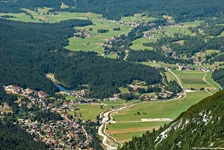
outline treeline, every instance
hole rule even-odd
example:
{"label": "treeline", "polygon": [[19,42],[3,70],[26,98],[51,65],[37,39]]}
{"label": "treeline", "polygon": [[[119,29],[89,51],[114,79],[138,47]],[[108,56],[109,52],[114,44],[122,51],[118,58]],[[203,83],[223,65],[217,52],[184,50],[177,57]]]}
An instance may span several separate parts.
{"label": "treeline", "polygon": [[[209,38],[205,41],[205,37],[203,36],[197,35],[199,36],[192,36],[186,35],[176,34],[172,37],[168,37],[168,36],[160,38],[156,43],[152,43],[152,42],[142,44],[145,46],[153,47],[154,49],[161,50],[162,48],[162,46],[167,46],[179,57],[184,55],[188,57],[189,58],[195,54],[196,52],[203,51],[210,49],[214,49],[224,51],[223,45],[224,39],[223,37]],[[181,44],[178,42],[182,41],[183,43]]]}
{"label": "treeline", "polygon": [[[92,122],[89,120],[85,123],[84,127],[88,135],[91,135],[92,142],[90,144],[87,148],[90,148],[88,149],[93,148],[95,150],[104,150],[102,146],[102,143],[100,139],[99,140],[98,130],[97,126],[99,126],[99,124],[94,122]],[[98,115],[97,118],[98,119],[97,122],[99,122],[99,118],[100,119]]]}
{"label": "treeline", "polygon": [[[216,93],[212,96],[206,98],[197,104],[191,107],[185,112],[181,113],[175,120],[156,131],[154,130],[151,132],[148,131],[140,137],[133,137],[130,142],[126,142],[122,148],[119,148],[119,150],[138,150],[175,149],[192,149],[192,147],[208,147],[213,148],[217,147],[221,148],[224,147],[224,141],[223,143],[224,134],[224,130],[223,126],[224,120],[223,111],[222,109],[224,105],[224,95],[223,97],[224,91]],[[206,120],[202,117],[206,115],[210,117],[210,120],[204,121]]]}
{"label": "treeline", "polygon": [[111,52],[118,52],[120,53],[120,57],[123,58],[125,50],[129,50],[130,49],[129,46],[131,46],[132,42],[133,41],[139,38],[143,37],[143,32],[148,30],[149,29],[153,27],[153,26],[150,27],[149,25],[145,23],[141,23],[139,26],[132,28],[130,32],[127,35],[123,34],[119,36],[113,38],[115,39],[112,40],[104,43],[104,49],[106,54],[110,53]]}
{"label": "treeline", "polygon": [[174,57],[169,57],[165,56],[165,53],[163,51],[159,50],[155,51],[153,50],[151,51],[147,50],[143,50],[137,51],[132,50],[128,52],[130,53],[129,54],[127,58],[128,61],[139,62],[144,62],[151,61],[156,60],[154,61],[159,61],[172,64],[180,63],[183,64],[189,64],[193,62],[190,60],[178,59],[172,58]]}
{"label": "treeline", "polygon": [[49,149],[44,145],[46,144],[34,141],[32,135],[23,130],[19,127],[18,126],[13,124],[10,122],[1,120],[0,123],[0,149],[3,150],[21,150],[25,149],[34,150],[45,150]]}
{"label": "treeline", "polygon": [[220,85],[224,90],[224,68],[220,68],[220,69],[214,71],[212,75],[212,77],[219,85],[220,83]]}
{"label": "treeline", "polygon": [[[52,66],[56,65],[55,70],[56,77],[59,81],[63,81],[68,87],[73,88],[77,87],[78,85],[87,84],[89,85],[90,93],[89,97],[95,97],[104,98],[110,96],[114,96],[112,95],[116,93],[120,93],[118,87],[126,86],[127,84],[131,84],[133,80],[137,80],[144,81],[149,85],[154,84],[160,82],[161,78],[159,72],[154,68],[134,63],[131,63],[123,61],[117,61],[96,56],[96,53],[85,53],[79,52],[81,53],[73,53],[72,57],[65,56],[63,60],[61,57],[63,56],[60,53],[57,58],[55,55],[55,59],[51,59],[51,64],[50,62],[49,68],[55,68]],[[69,52],[68,55],[72,55]]]}
{"label": "treeline", "polygon": [[117,87],[129,84],[134,80],[139,80],[146,81],[147,84],[152,84],[160,82],[161,77],[158,71],[154,68],[132,63],[128,63],[123,61],[117,61],[96,56],[96,53],[73,52],[63,49],[64,46],[68,44],[68,38],[72,36],[75,31],[72,27],[76,26],[80,26],[92,24],[92,21],[82,20],[74,20],[66,21],[55,24],[45,24],[25,23],[6,20],[0,20],[1,29],[0,32],[0,43],[1,47],[0,54],[0,82],[4,85],[10,85],[8,84],[17,85],[26,88],[28,87],[35,90],[43,90],[50,94],[52,94],[58,90],[54,83],[46,78],[46,73],[54,73],[57,80],[63,83],[68,88],[73,89],[82,84],[89,84],[90,92],[89,96],[104,98],[119,92]]}
{"label": "treeline", "polygon": [[47,93],[52,94],[58,90],[52,82],[45,77],[46,69],[45,71],[41,65],[42,64],[48,65],[43,62],[50,62],[51,56],[55,55],[57,51],[61,51],[64,46],[68,44],[67,38],[73,36],[74,31],[73,28],[75,26],[80,26],[89,25],[93,23],[91,21],[83,20],[73,20],[65,21],[55,24],[44,24],[26,23],[4,20],[0,19],[1,30],[0,33],[0,43],[1,47],[0,52],[0,67],[2,68],[0,71],[0,82],[4,85],[17,85],[25,88],[28,87],[37,90],[45,90]]}
{"label": "treeline", "polygon": [[214,17],[214,16],[218,17],[224,8],[222,0],[215,0],[211,2],[210,0],[190,0],[182,2],[181,3],[177,0],[163,1],[165,0],[149,0],[151,1],[145,0],[136,1],[134,0],[109,0],[105,1],[101,0],[77,0],[76,3],[76,11],[87,12],[89,11],[99,13],[104,15],[102,16],[111,19],[119,19],[123,16],[127,16],[132,15],[137,13],[148,12],[149,12],[150,15],[155,16],[169,15],[174,17],[176,21],[180,22],[190,20],[196,20],[208,17]]}
{"label": "treeline", "polygon": [[8,0],[6,3],[5,0],[4,1],[0,1],[1,12],[6,13],[16,13],[21,12],[21,8],[26,8],[34,10],[34,9],[46,7],[54,8],[54,10],[61,10],[61,4],[62,2],[67,5],[74,6],[75,4],[73,0],[39,0],[35,1],[29,0],[19,0],[13,1],[15,0]]}
{"label": "treeline", "polygon": [[214,18],[212,19],[208,19],[204,21],[206,22],[203,22],[198,26],[194,28],[192,27],[189,28],[190,31],[196,33],[198,36],[198,34],[202,34],[202,33],[207,35],[208,36],[217,36],[221,34],[224,30],[224,26],[223,25],[224,23],[224,19],[222,18],[218,18],[214,19]]}
{"label": "treeline", "polygon": [[46,123],[46,122],[51,120],[54,121],[63,120],[63,119],[60,114],[56,113],[53,113],[49,111],[51,110],[45,110],[37,112],[35,118],[34,116],[33,120],[38,120],[36,121],[41,122]]}
{"label": "treeline", "polygon": [[[145,14],[150,14],[150,16],[159,17],[157,16],[168,15],[173,16],[177,22],[190,21],[211,17],[219,17],[222,13],[224,8],[222,0],[213,0],[212,2],[209,0],[190,0],[182,2],[181,3],[177,0],[166,1],[160,0],[142,0],[138,1],[132,0],[106,0],[108,1],[100,0],[56,0],[52,1],[40,0],[36,1],[28,0],[19,0],[15,1],[11,0],[6,1],[0,1],[1,12],[9,13],[14,12],[21,12],[21,8],[35,9],[39,7],[47,7],[54,8],[53,12],[54,11],[60,10],[84,12],[93,12],[103,14],[103,17],[110,19],[114,19],[118,20],[124,16],[129,16],[134,14],[139,13],[145,12]],[[71,7],[65,9],[61,9],[61,2]]]}

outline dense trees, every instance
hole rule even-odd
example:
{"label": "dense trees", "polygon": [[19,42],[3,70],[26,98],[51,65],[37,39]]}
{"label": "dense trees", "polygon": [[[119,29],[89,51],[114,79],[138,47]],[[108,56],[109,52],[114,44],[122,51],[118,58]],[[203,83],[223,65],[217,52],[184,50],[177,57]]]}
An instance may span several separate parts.
{"label": "dense trees", "polygon": [[12,84],[24,87],[29,87],[33,89],[38,90],[42,89],[52,94],[53,92],[58,91],[54,84],[45,77],[46,70],[48,65],[44,61],[51,59],[56,51],[61,51],[62,47],[68,44],[67,38],[73,35],[73,27],[91,24],[91,21],[81,20],[73,20],[61,22],[57,24],[43,24],[25,23],[3,20],[1,18],[0,23],[1,27],[0,36],[0,43],[1,47],[0,54],[0,65],[2,69],[0,71],[0,81],[3,85],[7,85]]}
{"label": "dense trees", "polygon": [[80,52],[76,53],[63,49],[64,46],[68,44],[67,38],[72,36],[75,31],[72,27],[77,26],[88,25],[92,22],[85,20],[71,20],[62,22],[55,24],[42,24],[26,23],[4,20],[0,20],[0,24],[2,28],[0,32],[0,43],[2,46],[0,52],[0,67],[2,68],[0,71],[0,82],[4,85],[12,84],[24,87],[28,87],[37,90],[43,90],[51,94],[58,90],[56,86],[51,81],[46,78],[46,73],[54,73],[56,78],[63,83],[68,88],[75,89],[78,85],[89,84],[90,96],[104,98],[119,92],[117,88],[119,86],[124,86],[132,82],[132,80],[139,80],[146,81],[147,84],[151,84],[158,83],[161,78],[158,71],[154,68],[132,63],[128,63],[123,61],[117,61],[109,59],[105,59],[96,55],[95,53],[88,53]]}
{"label": "dense trees", "polygon": [[2,150],[19,149],[40,150],[47,150],[47,148],[44,143],[41,143],[34,141],[32,135],[23,130],[19,127],[7,121],[0,121],[0,129],[1,127],[0,134],[0,146]]}
{"label": "dense trees", "polygon": [[[110,19],[119,19],[123,16],[133,15],[133,14],[145,12],[145,14],[150,14],[150,16],[156,16],[156,17],[164,15],[169,15],[174,17],[176,21],[182,22],[182,21],[203,19],[209,17],[217,17],[221,15],[224,8],[222,0],[213,0],[212,2],[209,0],[190,0],[182,2],[181,3],[177,0],[166,1],[160,0],[142,0],[138,1],[132,0],[106,0],[108,1],[100,0],[56,0],[52,1],[40,0],[36,1],[28,0],[19,0],[15,1],[11,0],[6,1],[0,1],[1,12],[20,12],[21,8],[25,8],[34,9],[38,7],[50,7],[55,9],[50,11],[64,10],[71,11],[87,12],[91,11],[92,12],[103,14],[103,17]],[[61,2],[71,7],[65,9],[61,9]]]}
{"label": "dense trees", "polygon": [[219,16],[223,9],[222,0],[215,0],[211,2],[210,0],[190,0],[182,2],[181,3],[177,0],[163,1],[165,0],[149,0],[151,1],[145,0],[136,1],[134,0],[106,0],[108,1],[100,0],[77,0],[76,3],[76,10],[79,11],[83,11],[87,12],[89,11],[103,14],[104,17],[111,19],[120,19],[120,17],[125,16],[131,15],[148,11],[150,15],[157,16],[165,15],[169,15],[174,16],[175,20],[177,21],[190,20],[194,20],[202,18],[215,16]]}
{"label": "dense trees", "polygon": [[223,89],[224,87],[224,68],[220,68],[222,69],[217,70],[216,69],[212,75],[212,78],[218,83],[220,84]]}
{"label": "dense trees", "polygon": [[176,59],[175,59],[171,57],[166,57],[164,53],[160,50],[154,51],[144,50],[140,50],[142,51],[131,51],[130,50],[129,55],[127,59],[128,61],[141,62],[151,61],[156,60],[154,61],[159,61],[167,63],[175,64],[176,63],[181,63],[185,64],[190,63],[192,62],[188,60]]}

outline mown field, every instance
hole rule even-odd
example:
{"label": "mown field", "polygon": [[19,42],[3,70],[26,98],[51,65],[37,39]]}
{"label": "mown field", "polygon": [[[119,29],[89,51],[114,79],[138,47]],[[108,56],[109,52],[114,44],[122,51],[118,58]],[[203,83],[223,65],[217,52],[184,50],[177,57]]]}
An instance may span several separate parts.
{"label": "mown field", "polygon": [[[130,140],[133,135],[137,135],[139,134],[138,132],[135,134],[135,131],[141,130],[141,132],[148,130],[152,130],[153,128],[157,128],[165,123],[169,123],[167,122],[143,122],[145,128],[139,129],[139,122],[137,126],[136,122],[130,123],[130,121],[141,121],[141,119],[146,118],[169,118],[174,119],[182,112],[186,110],[190,107],[209,95],[208,93],[204,91],[199,91],[201,92],[189,93],[188,92],[188,96],[182,100],[166,101],[148,102],[144,102],[140,104],[134,106],[113,116],[114,120],[119,123],[108,125],[108,129],[106,132],[110,133],[116,139],[121,142],[123,142],[127,140]],[[127,130],[121,130],[122,126],[128,126]],[[124,122],[120,125],[119,122]],[[139,111],[140,115],[137,115]],[[114,132],[117,131],[118,133]],[[128,123],[123,123],[126,122]]]}
{"label": "mown field", "polygon": [[122,143],[126,141],[131,139],[131,137],[136,136],[140,136],[147,130],[153,130],[153,128],[155,129],[159,128],[157,127],[164,124],[169,122],[137,122],[135,123],[125,123],[109,124],[107,126],[107,133],[108,133],[116,139],[117,141]]}
{"label": "mown field", "polygon": [[[132,136],[140,136],[140,133],[147,130],[152,130],[153,128],[157,128],[164,125],[164,123],[169,123],[164,121],[158,122],[141,122],[141,119],[148,118],[167,118],[174,119],[182,112],[187,110],[191,106],[197,103],[204,98],[210,95],[209,93],[203,90],[200,91],[187,93],[187,97],[179,100],[165,101],[156,101],[144,102],[134,106],[130,108],[115,114],[113,114],[114,121],[117,123],[111,124],[107,126],[107,131],[111,135],[117,140],[122,143],[132,138]],[[192,87],[196,88],[207,87],[211,88],[210,92],[213,93],[217,92],[219,87],[211,78],[212,72],[206,74],[205,79],[209,84],[203,81],[203,76],[204,78],[205,73],[201,71],[184,71],[175,70],[173,71],[182,82],[185,89]],[[165,72],[168,80],[176,80],[176,78],[169,72]],[[122,130],[126,125],[126,129]],[[218,89],[214,89],[214,87],[217,88]],[[188,80],[189,82],[185,82]]]}
{"label": "mown field", "polygon": [[[81,104],[77,105],[77,108],[80,110],[73,110],[69,111],[69,114],[73,114],[72,115],[76,113],[78,118],[79,117],[82,120],[90,120],[94,121],[97,116],[102,112],[106,112],[105,111],[113,108],[120,107],[126,104],[129,104],[140,101],[141,100],[137,100],[127,101],[119,99],[120,100],[112,101],[108,101],[106,100],[101,103],[93,103]],[[76,98],[66,97],[67,99],[71,99],[72,100]]]}
{"label": "mown field", "polygon": [[187,89],[194,88],[192,89],[200,90],[200,88],[213,88],[212,86],[208,84],[204,81],[203,82],[203,77],[205,74],[204,72],[200,71],[196,71],[194,70],[190,71],[186,71],[174,70],[173,72],[180,78],[183,84],[183,86]]}

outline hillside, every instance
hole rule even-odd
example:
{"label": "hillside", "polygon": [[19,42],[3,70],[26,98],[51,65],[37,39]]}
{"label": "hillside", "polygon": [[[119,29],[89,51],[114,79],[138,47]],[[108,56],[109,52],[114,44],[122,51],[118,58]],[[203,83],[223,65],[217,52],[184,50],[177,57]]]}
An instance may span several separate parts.
{"label": "hillside", "polygon": [[[21,8],[35,9],[39,7],[49,7],[54,8],[55,11],[62,10],[70,11],[87,12],[93,12],[103,14],[104,17],[110,19],[119,19],[123,16],[127,16],[132,15],[139,13],[145,12],[150,15],[155,16],[169,15],[174,17],[176,21],[203,19],[207,17],[215,17],[220,16],[223,9],[223,0],[212,0],[214,1],[206,0],[190,0],[182,2],[175,0],[166,1],[162,0],[137,0],[139,1],[133,0],[106,0],[108,1],[102,0],[75,0],[77,1],[69,0],[58,0],[50,1],[40,0],[36,1],[28,0],[19,0],[15,1],[11,0],[5,0],[0,2],[1,10],[3,12],[21,12]],[[66,9],[62,8],[62,3],[66,5]]]}
{"label": "hillside", "polygon": [[45,145],[44,143],[34,141],[32,135],[31,135],[16,125],[13,124],[9,122],[4,122],[0,121],[0,129],[1,127],[0,134],[0,144],[1,150],[17,149],[22,149],[39,150],[43,150],[48,149]]}
{"label": "hillside", "polygon": [[149,132],[145,133],[142,137],[138,138],[133,138],[129,143],[125,143],[121,150],[132,150],[137,149],[135,150],[158,149],[190,149],[198,147],[216,148],[220,148],[224,147],[224,140],[223,142],[224,134],[224,126],[223,128],[224,118],[223,110],[224,104],[224,91],[222,91],[204,99],[197,104],[191,107],[185,112],[179,115],[175,120],[161,128],[157,131]]}
{"label": "hillside", "polygon": [[86,84],[89,86],[90,94],[89,96],[103,98],[111,96],[119,91],[118,87],[132,83],[133,80],[138,80],[145,81],[148,85],[158,83],[161,81],[161,76],[159,75],[159,71],[154,68],[138,64],[122,61],[118,61],[97,56],[96,53],[72,52],[62,48],[68,44],[67,38],[72,36],[74,32],[73,26],[82,26],[91,24],[92,22],[88,20],[74,20],[62,21],[59,23],[52,24],[26,23],[19,22],[0,19],[0,24],[3,30],[0,31],[0,43],[1,47],[0,56],[0,68],[1,66],[0,75],[1,73],[0,82],[4,85],[15,85],[23,87],[28,87],[37,90],[43,90],[50,94],[52,94],[58,90],[54,83],[46,78],[46,73],[51,73],[55,74],[56,79],[63,83],[68,88],[74,89],[81,85]]}

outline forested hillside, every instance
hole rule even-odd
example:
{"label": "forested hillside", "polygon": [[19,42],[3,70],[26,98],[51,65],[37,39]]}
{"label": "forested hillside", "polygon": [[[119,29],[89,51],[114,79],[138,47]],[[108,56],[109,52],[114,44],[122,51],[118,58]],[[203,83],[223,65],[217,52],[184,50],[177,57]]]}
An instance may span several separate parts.
{"label": "forested hillside", "polygon": [[133,0],[105,0],[107,1],[101,0],[77,0],[76,5],[76,10],[81,11],[90,11],[100,13],[104,15],[102,16],[112,19],[118,19],[123,16],[133,15],[133,14],[137,13],[141,13],[145,11],[149,14],[154,16],[169,15],[173,16],[174,17],[176,21],[191,20],[193,20],[206,17],[219,16],[223,9],[224,9],[223,2],[222,0],[216,0],[212,1],[208,0],[190,0],[186,1],[172,0],[167,1],[161,0],[137,0],[139,1]]}
{"label": "forested hillside", "polygon": [[181,149],[186,150],[194,148],[192,147],[198,148],[202,147],[209,148],[220,148],[224,147],[224,141],[223,143],[224,133],[224,125],[223,127],[224,119],[223,109],[224,105],[224,91],[222,91],[217,93],[212,96],[206,98],[197,104],[191,107],[185,112],[184,112],[172,122],[156,131],[150,132],[145,133],[142,137],[138,138],[134,137],[131,142],[125,143],[121,150],[132,150],[165,149]]}
{"label": "forested hillside", "polygon": [[65,10],[73,11],[86,12],[93,12],[103,14],[104,17],[111,19],[119,19],[123,16],[133,15],[133,14],[145,12],[149,15],[154,16],[170,15],[174,17],[176,21],[180,21],[193,20],[200,19],[208,17],[214,17],[222,15],[222,11],[224,8],[222,0],[212,0],[214,1],[206,0],[190,0],[186,1],[172,0],[167,1],[161,0],[129,0],[75,0],[77,1],[69,0],[53,0],[49,1],[43,0],[34,1],[30,0],[19,0],[15,1],[11,0],[10,0],[0,2],[1,10],[3,12],[19,12],[21,8],[26,8],[33,9],[39,7],[51,7],[57,10],[61,9],[61,2],[69,6],[71,6]]}
{"label": "forested hillside", "polygon": [[158,71],[154,68],[133,63],[129,63],[124,61],[118,61],[97,56],[95,53],[73,52],[63,49],[64,46],[68,43],[67,38],[72,36],[75,31],[72,27],[92,24],[91,21],[83,20],[74,20],[66,21],[55,24],[42,24],[26,23],[4,20],[0,20],[0,24],[2,28],[0,31],[0,43],[1,47],[0,56],[0,67],[2,68],[0,71],[0,81],[3,85],[7,85],[11,84],[38,90],[43,90],[48,93],[52,94],[58,90],[53,82],[52,82],[46,78],[46,73],[54,73],[57,79],[61,82],[68,88],[73,89],[80,85],[85,84],[89,85],[90,92],[90,96],[104,98],[119,92],[118,87],[125,86],[135,80],[145,81],[148,85],[160,82],[161,77]]}
{"label": "forested hillside", "polygon": [[30,134],[23,130],[19,127],[16,125],[11,124],[13,123],[8,122],[4,122],[0,121],[0,129],[1,127],[0,134],[0,149],[3,150],[21,149],[38,150],[46,150],[48,149],[45,145],[44,143],[37,142],[33,140],[33,138]]}

